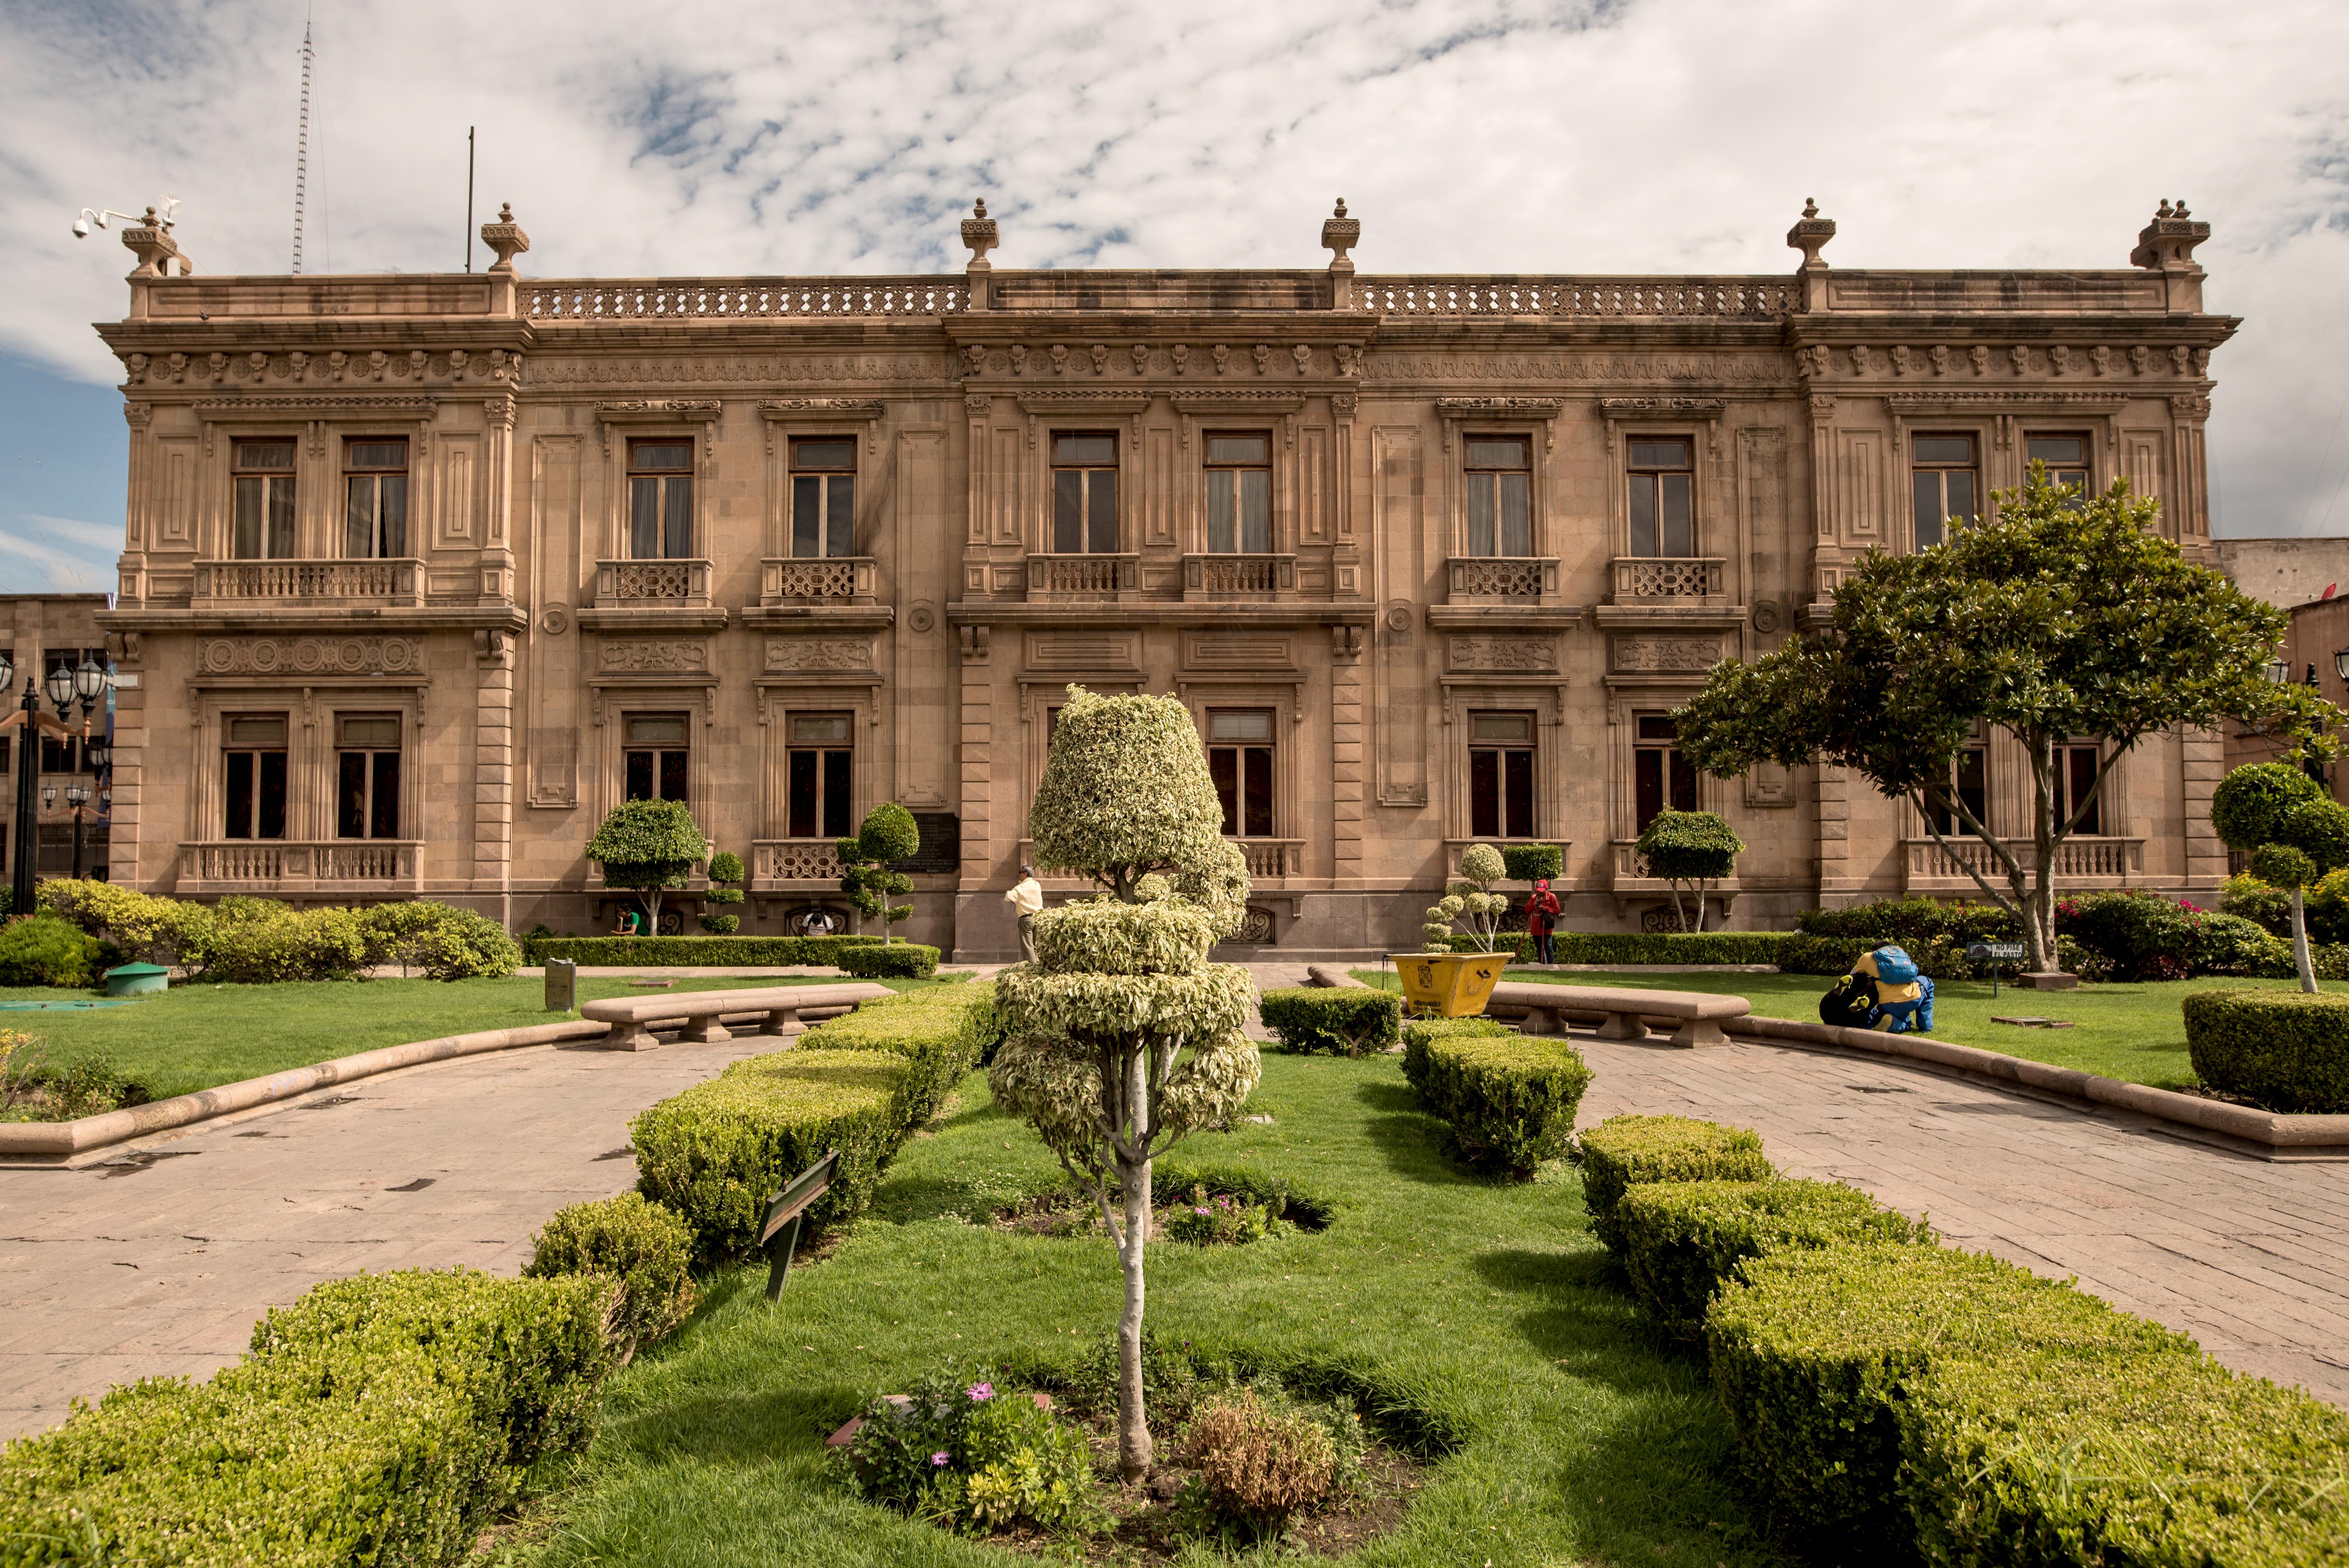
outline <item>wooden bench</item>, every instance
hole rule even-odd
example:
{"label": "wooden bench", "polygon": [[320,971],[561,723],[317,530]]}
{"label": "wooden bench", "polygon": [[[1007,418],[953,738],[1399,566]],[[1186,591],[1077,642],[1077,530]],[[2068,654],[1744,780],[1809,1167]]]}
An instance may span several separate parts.
{"label": "wooden bench", "polygon": [[723,1020],[756,1016],[762,1021],[753,1034],[771,1037],[793,1037],[804,1028],[803,1013],[838,1014],[864,1001],[891,995],[886,987],[867,981],[832,985],[772,986],[750,989],[718,990],[591,1001],[580,1008],[583,1018],[607,1023],[606,1048],[642,1050],[657,1046],[656,1030],[681,1027],[680,1040],[697,1043],[719,1043],[734,1037]]}
{"label": "wooden bench", "polygon": [[786,1283],[788,1272],[802,1234],[806,1210],[828,1191],[837,1171],[840,1156],[835,1148],[802,1173],[769,1202],[757,1244],[770,1256],[771,1275],[766,1296],[770,1304],[778,1301]]}
{"label": "wooden bench", "polygon": [[1568,985],[1505,981],[1495,986],[1491,1006],[1526,1009],[1522,1032],[1527,1035],[1563,1035],[1568,1016],[1600,1019],[1598,1038],[1611,1040],[1641,1040],[1650,1037],[1648,1020],[1658,1019],[1675,1028],[1667,1043],[1682,1047],[1727,1045],[1721,1021],[1750,1016],[1750,1001],[1741,996],[1677,991]]}

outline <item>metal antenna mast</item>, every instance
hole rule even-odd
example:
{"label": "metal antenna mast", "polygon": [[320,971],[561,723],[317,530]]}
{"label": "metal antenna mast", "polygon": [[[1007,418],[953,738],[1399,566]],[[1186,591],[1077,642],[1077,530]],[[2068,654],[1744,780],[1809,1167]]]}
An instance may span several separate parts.
{"label": "metal antenna mast", "polygon": [[313,57],[312,30],[309,17],[305,9],[305,31],[301,54],[302,67],[294,232],[291,272],[296,275],[302,272],[303,240]]}

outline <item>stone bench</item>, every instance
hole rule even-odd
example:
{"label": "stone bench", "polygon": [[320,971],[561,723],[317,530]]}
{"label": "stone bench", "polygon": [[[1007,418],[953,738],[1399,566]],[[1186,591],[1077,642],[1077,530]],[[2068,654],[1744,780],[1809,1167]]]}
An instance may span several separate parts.
{"label": "stone bench", "polygon": [[734,1037],[723,1020],[758,1016],[761,1021],[754,1034],[771,1037],[794,1036],[806,1027],[801,1015],[815,1011],[829,1016],[848,1010],[862,1002],[892,995],[888,988],[869,982],[695,992],[590,1001],[580,1008],[583,1018],[607,1023],[606,1048],[642,1050],[656,1047],[655,1030],[681,1027],[680,1041],[717,1044]]}
{"label": "stone bench", "polygon": [[1600,1019],[1598,1038],[1612,1040],[1640,1040],[1649,1038],[1648,1019],[1659,1019],[1675,1027],[1667,1043],[1683,1047],[1728,1044],[1721,1022],[1750,1016],[1750,1003],[1745,997],[1705,993],[1542,984],[1504,981],[1495,986],[1490,1006],[1526,1009],[1522,1032],[1527,1035],[1564,1034],[1568,1016]]}

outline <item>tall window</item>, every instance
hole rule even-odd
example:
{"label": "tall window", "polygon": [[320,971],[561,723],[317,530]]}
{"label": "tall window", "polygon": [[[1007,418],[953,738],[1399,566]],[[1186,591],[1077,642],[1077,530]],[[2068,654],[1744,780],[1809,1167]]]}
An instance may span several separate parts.
{"label": "tall window", "polygon": [[1247,838],[1271,837],[1275,832],[1275,717],[1270,710],[1217,710],[1209,714],[1209,768],[1222,810],[1222,832],[1227,836]]}
{"label": "tall window", "polygon": [[631,714],[626,717],[626,788],[627,799],[688,800],[689,770],[689,717],[684,713]]}
{"label": "tall window", "polygon": [[689,441],[637,440],[629,442],[630,554],[634,559],[689,558],[693,555],[692,524],[693,446]]}
{"label": "tall window", "polygon": [[233,449],[233,530],[231,552],[235,559],[284,559],[295,555],[295,475],[296,443],[291,439],[235,440]]}
{"label": "tall window", "polygon": [[1920,551],[1944,543],[1949,521],[1973,519],[1979,515],[1975,437],[1961,434],[1917,435],[1912,472],[1916,544]]}
{"label": "tall window", "polygon": [[[1980,747],[1970,747],[1958,752],[1953,771],[1953,794],[1957,802],[1979,822],[1988,824],[1986,750]],[[1940,831],[1945,836],[1966,836],[1972,830],[1955,809],[1934,812]]]}
{"label": "tall window", "polygon": [[80,742],[78,737],[59,738],[44,733],[41,738],[40,772],[44,774],[74,773],[84,770],[80,765]]}
{"label": "tall window", "polygon": [[2098,791],[2092,797],[2102,759],[2102,747],[2094,741],[2081,740],[2055,747],[2055,791],[2059,821],[2066,820],[2085,800],[2087,808],[2071,831],[2088,836],[2101,836],[2102,793]]}
{"label": "tall window", "polygon": [[2049,483],[2072,489],[2084,498],[2089,493],[2088,438],[2075,434],[2032,435],[2027,438],[2027,459],[2047,465]]}
{"label": "tall window", "polygon": [[856,444],[854,438],[794,438],[791,445],[792,554],[796,558],[854,555],[855,467]]}
{"label": "tall window", "polygon": [[1529,439],[1523,437],[1471,436],[1464,441],[1464,473],[1467,493],[1468,552],[1474,557],[1526,557],[1531,555]]}
{"label": "tall window", "polygon": [[396,715],[338,715],[337,719],[337,836],[345,838],[396,839],[400,836],[399,808],[402,720]]}
{"label": "tall window", "polygon": [[1057,553],[1115,553],[1118,547],[1117,506],[1117,438],[1112,434],[1056,434],[1053,446],[1054,515],[1053,550]]}
{"label": "tall window", "polygon": [[1478,713],[1470,715],[1470,832],[1476,838],[1527,838],[1535,834],[1535,734],[1533,715],[1521,713]]}
{"label": "tall window", "polygon": [[1268,553],[1271,551],[1269,438],[1262,434],[1210,433],[1206,437],[1207,551],[1218,553]]}
{"label": "tall window", "polygon": [[1641,832],[1665,809],[1689,812],[1698,810],[1697,775],[1693,765],[1676,748],[1676,726],[1668,714],[1648,713],[1635,716],[1634,760],[1636,829]]}
{"label": "tall window", "polygon": [[287,778],[287,717],[282,714],[228,714],[223,719],[223,836],[229,839],[282,840],[285,836]]}
{"label": "tall window", "polygon": [[1629,505],[1632,556],[1688,558],[1693,555],[1692,442],[1685,438],[1632,438],[1629,443]]}
{"label": "tall window", "polygon": [[842,838],[853,834],[853,715],[843,714],[798,714],[791,717],[787,754],[787,836],[793,839]]}
{"label": "tall window", "polygon": [[408,442],[404,439],[349,439],[346,444],[346,511],[344,553],[347,559],[395,559],[407,555]]}

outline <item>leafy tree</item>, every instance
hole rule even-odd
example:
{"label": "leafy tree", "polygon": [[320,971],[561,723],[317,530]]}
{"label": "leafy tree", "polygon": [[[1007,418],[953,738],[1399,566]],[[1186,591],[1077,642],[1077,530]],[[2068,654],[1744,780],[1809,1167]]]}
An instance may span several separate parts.
{"label": "leafy tree", "polygon": [[740,856],[730,851],[713,854],[709,862],[708,876],[710,886],[703,894],[704,909],[698,919],[704,930],[714,934],[731,934],[740,929],[740,916],[731,911],[745,902],[745,894],[739,884],[745,880],[745,868]]}
{"label": "leafy tree", "polygon": [[1528,882],[1546,879],[1554,880],[1561,875],[1563,865],[1563,848],[1557,844],[1532,843],[1506,845],[1501,848],[1507,880]]}
{"label": "leafy tree", "polygon": [[[1791,644],[1754,664],[1719,664],[1701,694],[1677,715],[1680,748],[1713,776],[1733,778],[1764,761],[1792,767],[1818,762],[1852,769],[1887,797],[1910,800],[1935,842],[1947,851],[1946,817],[1986,847],[2003,886],[1958,855],[1990,901],[2019,918],[2033,971],[2055,967],[2054,869],[2058,849],[2089,814],[2119,758],[2160,731],[2236,721],[2299,744],[2309,757],[2330,756],[2335,711],[2305,687],[2271,684],[2265,668],[2287,619],[2153,533],[2159,503],[2130,496],[2125,480],[2095,499],[2053,484],[2036,463],[2023,490],[1999,493],[1997,520],[1961,526],[1947,543],[1909,555],[1870,554],[1836,591],[1832,623],[1817,639]],[[1955,768],[1979,725],[2013,737],[2033,779],[2029,843],[2012,843],[1993,834],[1957,791]],[[2082,735],[2103,738],[2108,751],[2092,783],[2061,810],[2060,743]]]}
{"label": "leafy tree", "polygon": [[1245,966],[1206,962],[1213,943],[1237,931],[1249,890],[1244,857],[1220,836],[1221,810],[1189,712],[1173,697],[1096,696],[1071,686],[1029,817],[1038,865],[1084,873],[1108,891],[1100,897],[1043,912],[1036,919],[1037,960],[1001,974],[997,994],[1006,1037],[989,1073],[997,1103],[1033,1125],[1081,1187],[1094,1197],[1117,1247],[1126,1294],[1119,1328],[1119,1467],[1129,1481],[1147,1474],[1154,1447],[1143,1408],[1144,1244],[1151,1228],[1153,1160],[1189,1131],[1226,1119],[1244,1102],[1260,1076],[1257,1051],[1242,1032],[1256,995]]}
{"label": "leafy tree", "polygon": [[2304,901],[2305,890],[2331,872],[2349,865],[2349,810],[2334,801],[2299,767],[2272,762],[2244,766],[2232,770],[2214,792],[2209,816],[2214,829],[2229,848],[2251,853],[2250,872],[2259,881],[2289,892],[2292,951],[2302,992],[2318,990],[2308,943]]}
{"label": "leafy tree", "polygon": [[657,934],[662,892],[684,887],[694,865],[709,853],[709,847],[685,804],[669,799],[630,800],[612,810],[585,849],[586,858],[601,865],[605,885],[637,892],[647,912],[647,934]]}
{"label": "leafy tree", "polygon": [[1504,855],[1491,845],[1473,844],[1462,855],[1460,878],[1449,883],[1444,898],[1427,909],[1423,931],[1433,950],[1449,942],[1453,923],[1461,922],[1483,952],[1495,952],[1499,922],[1508,907],[1508,896],[1491,892],[1489,884],[1507,875]]}
{"label": "leafy tree", "polygon": [[921,847],[918,829],[910,812],[892,801],[874,807],[861,824],[858,837],[836,840],[836,852],[845,870],[840,885],[859,914],[859,930],[864,916],[879,916],[884,922],[884,945],[889,944],[889,927],[913,914],[912,904],[890,906],[887,897],[912,892],[911,876],[890,869],[893,863],[912,858]]}
{"label": "leafy tree", "polygon": [[1702,932],[1708,884],[1733,874],[1736,856],[1746,848],[1723,818],[1713,813],[1664,810],[1652,820],[1635,843],[1635,851],[1644,861],[1648,874],[1666,880],[1671,890],[1675,920],[1680,929],[1690,930],[1681,902],[1682,886],[1688,885],[1694,896],[1696,913],[1694,931]]}

